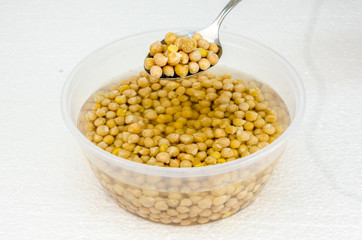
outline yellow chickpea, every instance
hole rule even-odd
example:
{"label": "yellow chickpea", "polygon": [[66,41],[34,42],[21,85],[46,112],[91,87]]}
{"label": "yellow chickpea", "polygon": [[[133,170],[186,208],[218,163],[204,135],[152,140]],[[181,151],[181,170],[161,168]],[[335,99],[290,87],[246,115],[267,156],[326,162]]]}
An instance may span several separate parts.
{"label": "yellow chickpea", "polygon": [[275,133],[275,128],[274,126],[270,124],[266,124],[263,128],[263,130],[266,134],[271,135]]}
{"label": "yellow chickpea", "polygon": [[173,44],[177,39],[178,37],[177,35],[171,32],[168,32],[165,36],[165,38],[164,39],[167,45]]}
{"label": "yellow chickpea", "polygon": [[206,50],[208,50],[210,45],[210,44],[207,40],[203,39],[199,39],[197,43],[197,47],[202,48]]}
{"label": "yellow chickpea", "polygon": [[150,72],[151,76],[155,78],[159,78],[161,77],[163,72],[161,67],[157,66],[152,66],[150,70]]}
{"label": "yellow chickpea", "polygon": [[196,50],[192,51],[189,55],[189,57],[190,61],[194,62],[198,62],[201,58],[201,52],[199,50]]}
{"label": "yellow chickpea", "polygon": [[204,58],[207,56],[208,52],[208,51],[203,48],[197,48],[200,52],[201,53],[201,57]]}
{"label": "yellow chickpea", "polygon": [[163,67],[163,73],[164,75],[169,77],[173,77],[175,73],[174,70],[175,69],[171,66],[167,66],[169,65]]}
{"label": "yellow chickpea", "polygon": [[168,57],[164,56],[162,53],[158,53],[154,55],[154,60],[156,65],[160,67],[162,67],[166,65],[168,61]]}
{"label": "yellow chickpea", "polygon": [[255,121],[257,119],[258,113],[257,113],[254,111],[247,111],[245,115],[245,119],[248,121]]}
{"label": "yellow chickpea", "polygon": [[197,33],[195,33],[192,37],[192,39],[195,39],[197,41],[203,38],[201,34]]}
{"label": "yellow chickpea", "polygon": [[187,36],[183,36],[178,38],[177,38],[173,44],[177,46],[179,48],[177,49],[182,49],[182,45],[183,41],[184,41],[189,38]]}
{"label": "yellow chickpea", "polygon": [[146,58],[144,64],[144,66],[146,70],[150,70],[151,68],[151,67],[155,65],[155,61],[154,58]]}
{"label": "yellow chickpea", "polygon": [[197,73],[199,70],[199,64],[195,62],[190,62],[188,63],[189,71],[192,75],[193,74]]}
{"label": "yellow chickpea", "polygon": [[150,49],[150,55],[153,56],[158,53],[162,53],[163,49],[162,44],[160,41],[157,41],[155,42],[151,45],[149,51]]}
{"label": "yellow chickpea", "polygon": [[180,62],[181,60],[181,54],[180,54],[176,52],[173,52],[169,54],[167,58],[168,58],[167,62],[170,66],[174,66]]}
{"label": "yellow chickpea", "polygon": [[182,162],[181,160],[180,167],[183,168],[187,167],[188,169],[188,167],[192,167],[192,165],[191,161],[187,160],[183,160]]}
{"label": "yellow chickpea", "polygon": [[167,51],[168,53],[177,52],[178,51],[178,47],[176,45],[172,44],[167,47]]}
{"label": "yellow chickpea", "polygon": [[211,43],[209,47],[209,51],[211,51],[215,53],[217,53],[219,49],[219,48],[215,43]]}
{"label": "yellow chickpea", "polygon": [[97,135],[102,136],[106,136],[109,132],[109,127],[105,125],[100,125],[102,126],[97,127],[96,131]]}
{"label": "yellow chickpea", "polygon": [[178,76],[183,77],[187,76],[188,72],[188,65],[177,64],[175,67],[175,72]]}
{"label": "yellow chickpea", "polygon": [[180,65],[181,64],[187,64],[189,61],[189,55],[186,53],[182,51],[177,52],[181,55]]}
{"label": "yellow chickpea", "polygon": [[205,59],[207,58],[202,58],[198,63],[200,69],[203,70],[207,70],[210,66],[211,65],[209,61],[210,60]]}
{"label": "yellow chickpea", "polygon": [[218,55],[215,53],[211,51],[207,54],[207,59],[210,63],[212,65],[216,65],[218,63],[219,59]]}
{"label": "yellow chickpea", "polygon": [[182,51],[186,52],[184,53],[189,53],[193,51],[196,47],[196,45],[194,41],[192,39],[188,38],[186,39],[181,43],[181,47]]}
{"label": "yellow chickpea", "polygon": [[170,156],[170,154],[166,152],[161,152],[156,155],[156,160],[160,162],[167,163],[169,163],[171,159]]}

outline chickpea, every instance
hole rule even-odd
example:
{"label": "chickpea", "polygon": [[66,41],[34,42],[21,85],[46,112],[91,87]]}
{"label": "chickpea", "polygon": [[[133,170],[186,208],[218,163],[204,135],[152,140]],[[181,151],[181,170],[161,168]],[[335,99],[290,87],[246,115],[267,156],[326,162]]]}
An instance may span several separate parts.
{"label": "chickpea", "polygon": [[192,39],[188,38],[189,39],[185,39],[181,44],[182,51],[186,52],[184,53],[189,53],[193,51],[196,47],[196,45],[194,41]]}
{"label": "chickpea", "polygon": [[214,132],[215,138],[221,138],[226,137],[226,133],[223,129],[219,128],[215,129]]}
{"label": "chickpea", "polygon": [[137,143],[139,141],[140,137],[136,134],[131,134],[128,138],[128,143]]}
{"label": "chickpea", "polygon": [[203,39],[199,39],[197,43],[197,47],[202,48],[206,50],[209,49],[210,44],[207,40]]}
{"label": "chickpea", "polygon": [[175,69],[171,66],[164,66],[163,69],[163,73],[164,75],[169,77],[173,77],[175,73],[174,70]]}
{"label": "chickpea", "polygon": [[162,53],[163,49],[162,47],[162,43],[159,41],[154,42],[152,45],[151,44],[149,51],[150,49],[150,55],[153,56],[158,53]]}
{"label": "chickpea", "polygon": [[197,48],[200,52],[201,53],[201,57],[204,58],[207,56],[208,52],[208,51],[203,48]]}
{"label": "chickpea", "polygon": [[260,119],[256,119],[254,122],[254,126],[257,128],[263,128],[266,124],[265,120],[261,118]]}
{"label": "chickpea", "polygon": [[187,168],[192,167],[192,165],[191,161],[187,160],[183,160],[182,162],[181,160],[180,167],[183,168]]}
{"label": "chickpea", "polygon": [[237,131],[236,136],[238,140],[244,142],[242,141],[246,141],[249,140],[250,136],[250,135],[249,133],[245,131],[239,131],[241,130]]}
{"label": "chickpea", "polygon": [[266,124],[263,128],[263,130],[266,134],[271,135],[275,133],[275,128],[274,126],[270,124]]}
{"label": "chickpea", "polygon": [[192,135],[184,134],[180,136],[180,141],[185,144],[189,144],[193,142],[194,141],[194,137]]}
{"label": "chickpea", "polygon": [[175,159],[171,159],[169,165],[171,167],[176,167],[176,168],[180,167],[180,161]]}
{"label": "chickpea", "polygon": [[192,39],[195,39],[197,41],[203,38],[201,35],[202,34],[196,33],[192,36]]}
{"label": "chickpea", "polygon": [[171,159],[170,156],[170,154],[166,152],[161,152],[156,155],[156,160],[164,163],[169,163]]}
{"label": "chickpea", "polygon": [[248,121],[255,121],[257,119],[258,113],[257,113],[254,111],[247,111],[245,115],[245,119]]}
{"label": "chickpea", "polygon": [[152,77],[156,78],[160,78],[162,75],[162,71],[161,67],[157,66],[152,66],[150,70],[150,73]]}
{"label": "chickpea", "polygon": [[175,34],[171,32],[168,32],[165,36],[165,38],[164,39],[167,45],[173,44],[176,40],[177,38],[178,40],[178,36]]}
{"label": "chickpea", "polygon": [[198,62],[201,58],[201,52],[199,50],[196,50],[192,51],[189,55],[189,57],[190,61],[194,62]]}
{"label": "chickpea", "polygon": [[209,60],[205,59],[207,58],[202,58],[198,63],[200,69],[202,70],[206,70],[210,67],[210,63]]}
{"label": "chickpea", "polygon": [[97,127],[105,124],[106,123],[106,119],[101,117],[102,118],[98,118],[94,121],[94,125]]}
{"label": "chickpea", "polygon": [[170,66],[174,66],[180,62],[181,60],[181,54],[180,54],[176,52],[173,52],[169,54],[167,58],[168,58],[167,62]]}
{"label": "chickpea", "polygon": [[113,111],[108,111],[106,114],[106,118],[109,119],[114,119],[116,117],[116,113]]}
{"label": "chickpea", "polygon": [[254,129],[254,124],[251,122],[247,121],[243,126],[245,130],[246,130],[250,131]]}
{"label": "chickpea", "polygon": [[181,54],[181,58],[180,63],[183,64],[187,64],[189,62],[189,58],[190,59],[188,54],[182,51],[181,51],[177,53]]}
{"label": "chickpea", "polygon": [[180,135],[176,133],[172,133],[167,136],[167,141],[168,139],[170,143],[178,143],[180,138]]}
{"label": "chickpea", "polygon": [[234,154],[231,148],[224,148],[223,150],[222,148],[221,155],[223,158],[229,158],[233,157]]}
{"label": "chickpea", "polygon": [[105,136],[103,139],[103,143],[104,141],[107,145],[111,145],[114,141],[114,137],[110,135]]}
{"label": "chickpea", "polygon": [[157,63],[155,63],[155,59],[153,58],[146,58],[144,62],[144,66],[146,70],[150,70],[152,66],[153,66]]}
{"label": "chickpea", "polygon": [[187,39],[189,38],[187,36],[183,36],[178,38],[177,38],[174,43],[174,45],[175,45],[179,48],[177,49],[182,49],[182,42],[186,40]]}
{"label": "chickpea", "polygon": [[215,53],[217,53],[219,49],[219,48],[215,43],[211,43],[209,47],[209,51],[211,51]]}
{"label": "chickpea", "polygon": [[99,136],[105,136],[109,133],[109,129],[108,126],[104,125],[100,125],[102,126],[97,127],[96,132]]}
{"label": "chickpea", "polygon": [[84,127],[84,131],[85,130],[88,132],[90,132],[94,130],[95,128],[94,124],[90,122],[87,122]]}
{"label": "chickpea", "polygon": [[230,144],[230,139],[225,137],[221,138],[220,138],[215,141],[216,143],[220,144],[220,146],[224,148],[229,146]]}
{"label": "chickpea", "polygon": [[188,72],[188,65],[184,65],[178,64],[175,66],[175,72],[178,76],[183,77],[187,76]]}
{"label": "chickpea", "polygon": [[216,65],[218,63],[219,59],[218,55],[215,53],[211,51],[207,54],[207,59],[210,63],[212,65]]}
{"label": "chickpea", "polygon": [[141,130],[141,125],[138,123],[134,123],[130,125],[128,129],[130,131],[128,132],[135,133],[140,133],[142,129]]}
{"label": "chickpea", "polygon": [[[176,52],[178,51],[178,47],[175,45],[172,44],[167,47],[167,50],[164,54],[166,55],[164,56],[168,56],[169,53]],[[168,53],[167,54],[167,55],[165,54]]]}
{"label": "chickpea", "polygon": [[168,61],[168,57],[167,57],[161,53],[158,53],[154,55],[154,60],[156,65],[160,67],[162,67],[166,65]]}

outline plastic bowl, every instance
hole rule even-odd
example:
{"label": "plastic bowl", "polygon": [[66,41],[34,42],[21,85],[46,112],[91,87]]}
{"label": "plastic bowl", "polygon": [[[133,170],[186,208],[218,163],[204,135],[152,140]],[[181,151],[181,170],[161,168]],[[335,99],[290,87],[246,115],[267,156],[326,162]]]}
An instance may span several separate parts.
{"label": "plastic bowl", "polygon": [[102,184],[121,207],[136,215],[155,222],[181,225],[200,224],[224,218],[229,216],[249,205],[257,196],[271,175],[286,146],[287,141],[301,120],[305,105],[305,92],[301,81],[297,74],[290,64],[278,54],[272,50],[254,41],[234,34],[226,33],[221,34],[224,53],[218,65],[240,70],[267,84],[278,93],[285,103],[288,109],[291,123],[281,136],[270,145],[248,156],[229,162],[217,165],[197,168],[167,168],[157,167],[125,160],[111,154],[101,149],[89,141],[77,127],[78,118],[83,105],[90,96],[96,91],[112,80],[116,82],[121,74],[137,74],[141,68],[142,63],[150,43],[163,37],[166,30],[142,33],[124,38],[114,42],[96,51],[84,59],[71,73],[64,86],[62,96],[62,109],[64,120],[69,129],[80,144],[82,151],[89,162],[95,174]]}

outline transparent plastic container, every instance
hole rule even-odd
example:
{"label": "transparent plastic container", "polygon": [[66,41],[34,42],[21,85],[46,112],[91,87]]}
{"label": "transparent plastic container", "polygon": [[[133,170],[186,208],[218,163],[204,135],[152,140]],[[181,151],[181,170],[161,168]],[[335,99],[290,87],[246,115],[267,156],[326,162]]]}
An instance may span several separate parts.
{"label": "transparent plastic container", "polygon": [[287,141],[301,120],[305,106],[305,92],[301,81],[296,72],[288,62],[272,50],[247,38],[225,32],[221,34],[221,41],[223,45],[223,55],[217,66],[220,70],[224,66],[244,72],[267,84],[276,91],[286,104],[290,116],[290,124],[280,137],[266,147],[248,156],[229,162],[217,165],[195,168],[165,168],[142,164],[123,159],[107,152],[98,147],[88,140],[77,127],[78,117],[83,105],[92,94],[111,80],[117,81],[121,74],[137,75],[150,43],[163,37],[165,30],[161,30],[133,35],[114,42],[96,51],[84,59],[71,73],[64,86],[62,96],[62,110],[65,123],[71,132],[78,141],[96,176],[105,188],[121,207],[138,216],[156,222],[181,225],[200,224],[225,218],[246,207],[256,198],[271,175],[285,148]]}

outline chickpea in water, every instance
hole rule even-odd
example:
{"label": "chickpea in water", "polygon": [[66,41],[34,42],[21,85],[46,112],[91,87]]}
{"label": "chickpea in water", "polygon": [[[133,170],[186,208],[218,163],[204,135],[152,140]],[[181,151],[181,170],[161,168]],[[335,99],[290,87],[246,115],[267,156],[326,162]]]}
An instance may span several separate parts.
{"label": "chickpea in water", "polygon": [[[142,71],[138,76],[133,76],[122,80],[104,93],[96,95],[90,103],[91,108],[84,113],[83,124],[83,134],[99,148],[119,157],[119,161],[128,161],[165,168],[196,168],[227,163],[254,153],[267,146],[280,136],[284,130],[283,120],[275,109],[274,101],[265,100],[264,89],[263,85],[245,81],[227,74],[221,75],[204,72],[192,77],[174,80],[168,80],[151,77]],[[180,180],[176,178],[169,181],[159,181],[159,179],[125,171],[116,176],[110,175],[107,169],[90,162],[93,171],[101,183],[120,206],[131,213],[154,222],[184,226],[196,224],[201,224],[226,218],[248,206],[257,196],[269,178],[278,161],[278,159],[262,168],[258,167],[253,173],[243,172],[217,177],[210,177],[200,181]],[[159,75],[174,71],[184,75],[185,68],[179,63],[174,66],[157,66],[153,57],[149,64]],[[200,55],[189,56],[188,69],[199,68],[198,59]],[[132,185],[125,183],[127,178],[134,179]],[[204,186],[215,186],[209,190],[202,190]],[[155,56],[159,54],[155,45]],[[265,94],[274,95],[268,90]],[[241,178],[233,182],[228,181]]]}
{"label": "chickpea in water", "polygon": [[[113,86],[108,93],[94,97],[93,104],[97,108],[85,113],[84,134],[94,143],[103,149],[108,149],[113,154],[129,160],[162,167],[198,167],[225,163],[251,154],[268,145],[281,135],[284,130],[278,120],[278,115],[263,96],[262,90],[230,75],[217,75],[205,72],[192,77],[174,80],[168,80],[149,77],[146,73],[142,72],[139,76],[134,76],[122,81],[118,86]],[[159,76],[174,71],[180,76],[186,77],[188,69],[192,70],[194,62],[190,62],[189,65],[176,64],[174,69],[170,66],[160,67],[154,64],[151,68],[151,72],[157,71]],[[162,65],[167,61],[167,57],[159,55],[159,41],[152,48],[155,57],[165,58],[154,62],[164,61]],[[194,36],[198,41],[198,46],[205,46],[206,42],[199,36]],[[175,43],[179,39],[169,33],[167,41]],[[197,52],[196,56],[191,55],[190,60],[196,60],[202,55]],[[141,156],[145,160],[140,162]],[[199,62],[207,59],[202,58]]]}

